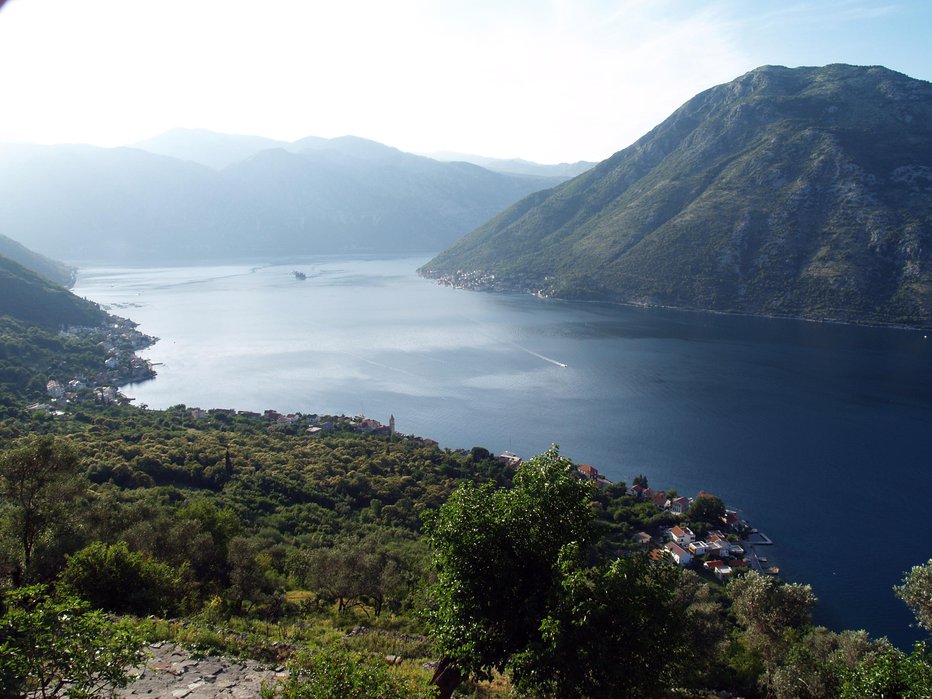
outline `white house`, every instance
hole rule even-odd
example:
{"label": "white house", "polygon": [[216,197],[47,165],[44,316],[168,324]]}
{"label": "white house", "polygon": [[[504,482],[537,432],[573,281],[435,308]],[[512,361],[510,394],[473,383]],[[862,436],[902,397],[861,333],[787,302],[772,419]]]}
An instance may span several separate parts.
{"label": "white house", "polygon": [[689,546],[690,543],[694,542],[696,538],[693,532],[687,527],[675,526],[668,530],[668,534],[675,543],[681,546]]}
{"label": "white house", "polygon": [[669,554],[680,567],[686,567],[692,562],[692,555],[685,549],[673,542],[668,542],[664,547]]}

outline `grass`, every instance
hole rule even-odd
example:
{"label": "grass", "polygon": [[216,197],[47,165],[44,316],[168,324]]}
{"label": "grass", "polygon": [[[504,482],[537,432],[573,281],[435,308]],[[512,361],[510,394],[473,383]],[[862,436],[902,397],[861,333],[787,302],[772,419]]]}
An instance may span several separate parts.
{"label": "grass", "polygon": [[[417,621],[401,615],[384,614],[381,618],[368,617],[357,608],[338,613],[335,608],[317,609],[313,604],[313,594],[303,591],[289,591],[286,597],[292,608],[301,612],[273,623],[246,617],[222,618],[219,608],[208,603],[200,616],[182,619],[163,619],[152,617],[137,619],[124,618],[125,623],[132,623],[147,643],[175,642],[189,650],[196,657],[219,655],[255,660],[276,665],[283,665],[303,651],[317,651],[336,648],[382,660],[390,664],[390,672],[412,685],[426,688],[433,673],[431,662],[437,660],[429,638],[418,633]],[[457,696],[480,699],[510,697],[510,684],[506,676],[498,676],[489,682],[465,682]]]}

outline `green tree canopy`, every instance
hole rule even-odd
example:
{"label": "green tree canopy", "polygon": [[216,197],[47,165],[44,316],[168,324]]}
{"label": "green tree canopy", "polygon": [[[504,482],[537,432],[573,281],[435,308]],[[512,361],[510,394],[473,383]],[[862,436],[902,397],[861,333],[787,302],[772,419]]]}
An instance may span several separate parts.
{"label": "green tree canopy", "polygon": [[697,497],[690,506],[689,517],[692,521],[713,524],[721,524],[722,518],[726,513],[726,509],[722,500],[716,496],[712,495],[702,495],[701,497]]}
{"label": "green tree canopy", "polygon": [[897,596],[906,603],[913,612],[917,620],[918,625],[928,631],[932,632],[932,558],[926,564],[914,566],[904,577],[902,585],[894,588]]}
{"label": "green tree canopy", "polygon": [[560,586],[560,554],[568,544],[576,544],[578,551],[592,539],[591,515],[588,504],[589,487],[573,475],[572,464],[553,449],[520,465],[511,490],[497,489],[490,485],[462,484],[433,516],[426,517],[427,540],[433,551],[438,577],[434,592],[438,604],[429,621],[441,652],[455,659],[462,673],[487,678],[494,669],[503,670],[513,654],[523,651],[531,640],[539,637],[540,623],[546,615],[551,594]]}
{"label": "green tree canopy", "polygon": [[31,579],[34,548],[39,538],[52,527],[66,519],[71,512],[73,503],[85,484],[80,477],[80,464],[76,452],[67,441],[49,436],[28,437],[20,446],[0,454],[0,491],[10,506],[9,528],[19,542],[22,556],[21,565],[13,574],[14,584]]}
{"label": "green tree canopy", "polygon": [[100,612],[91,610],[86,602],[70,595],[50,595],[45,587],[36,585],[20,588],[7,594],[0,604],[0,684],[4,696],[31,696],[47,698],[66,695],[78,699],[102,696],[105,689],[126,686],[128,668],[140,662],[142,641],[134,632],[112,623]]}
{"label": "green tree canopy", "polygon": [[675,663],[665,664],[678,642],[673,604],[676,569],[651,566],[639,558],[603,562],[589,560],[593,554],[592,487],[577,477],[573,465],[553,449],[520,465],[510,490],[464,483],[439,510],[426,518],[427,539],[434,552],[437,581],[433,589],[436,606],[428,621],[444,659],[434,680],[445,697],[453,690],[446,681],[458,671],[469,676],[488,677],[493,670],[509,671],[517,688],[537,696],[568,697],[653,696],[662,692]]}
{"label": "green tree canopy", "polygon": [[179,573],[168,565],[137,552],[130,551],[124,542],[108,545],[101,542],[95,542],[68,558],[61,580],[64,585],[100,609],[116,612],[142,615],[151,614],[163,614],[177,610],[181,577]]}
{"label": "green tree canopy", "polygon": [[803,629],[809,625],[811,620],[811,610],[817,600],[808,585],[788,584],[751,571],[746,575],[733,579],[727,586],[727,592],[732,601],[732,609],[739,623],[745,630],[745,641],[752,650],[761,654],[767,671],[763,681],[767,696],[772,696],[775,670],[784,662],[787,651],[792,647],[792,632]]}

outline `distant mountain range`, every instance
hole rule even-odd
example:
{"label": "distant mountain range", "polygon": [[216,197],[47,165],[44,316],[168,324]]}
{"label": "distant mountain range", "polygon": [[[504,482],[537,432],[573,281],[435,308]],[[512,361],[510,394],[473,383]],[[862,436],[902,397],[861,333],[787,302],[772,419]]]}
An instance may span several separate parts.
{"label": "distant mountain range", "polygon": [[532,291],[555,297],[848,321],[932,325],[932,85],[883,68],[832,65],[820,68],[763,67],[697,95],[641,139],[580,176],[549,191],[534,193],[495,217],[424,266],[421,273],[473,287]]}
{"label": "distant mountain range", "polygon": [[541,164],[521,159],[500,159],[447,151],[426,154],[431,158],[445,162],[458,161],[472,163],[493,171],[507,173],[569,178],[574,177],[594,167],[597,163],[585,161],[580,161],[573,163],[547,164]]}
{"label": "distant mountain range", "polygon": [[54,258],[78,261],[152,263],[276,257],[323,253],[433,252],[438,251],[526,194],[564,182],[566,177],[505,174],[462,162],[439,162],[356,137],[325,139],[310,137],[290,144],[249,136],[232,136],[193,130],[175,130],[132,148],[99,148],[88,146],[0,146],[0,229],[18,241]]}

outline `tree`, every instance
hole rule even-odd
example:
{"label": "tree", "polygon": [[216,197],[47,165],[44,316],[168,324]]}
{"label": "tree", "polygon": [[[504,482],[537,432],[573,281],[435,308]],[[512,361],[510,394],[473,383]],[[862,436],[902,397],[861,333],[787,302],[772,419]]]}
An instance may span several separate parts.
{"label": "tree", "polygon": [[520,465],[511,490],[468,482],[461,485],[438,511],[425,517],[427,540],[433,550],[437,581],[432,591],[438,605],[428,620],[441,652],[448,656],[443,668],[485,679],[495,670],[503,671],[513,654],[520,652],[539,634],[540,623],[545,616],[550,595],[559,584],[559,556],[567,544],[587,545],[592,538],[589,487],[572,474],[572,464],[553,449]]}
{"label": "tree", "polygon": [[79,476],[80,464],[76,453],[68,442],[47,435],[29,438],[23,445],[0,454],[0,491],[11,507],[10,527],[19,542],[22,554],[21,567],[14,571],[14,585],[31,578],[34,548],[39,538],[54,526],[67,518],[73,502],[81,491],[83,485]]}
{"label": "tree", "polygon": [[247,610],[256,605],[271,601],[278,586],[273,569],[271,556],[267,553],[259,540],[236,536],[230,543],[229,552],[230,576],[230,585],[225,594],[235,614],[240,614],[244,609],[244,604],[248,604]]}
{"label": "tree", "polygon": [[925,564],[915,566],[904,576],[902,585],[894,588],[896,595],[910,607],[916,617],[918,625],[928,631],[932,632],[932,558]]}
{"label": "tree", "polygon": [[655,568],[638,559],[589,564],[593,534],[590,485],[575,477],[573,464],[553,449],[519,466],[510,490],[468,482],[461,485],[441,508],[425,517],[425,529],[438,579],[431,590],[436,607],[429,615],[429,626],[444,657],[432,682],[448,698],[463,674],[487,679],[493,670],[510,671],[517,687],[538,696],[649,696],[664,689],[657,679],[666,672],[655,662],[675,647],[672,605],[674,569]]}
{"label": "tree", "polygon": [[808,626],[816,599],[808,585],[787,584],[751,571],[746,575],[733,579],[725,589],[732,601],[732,609],[739,623],[745,630],[744,638],[749,647],[763,656],[766,672],[764,687],[767,696],[773,696],[773,676],[792,644],[791,632]]}
{"label": "tree", "polygon": [[347,546],[323,547],[300,553],[299,559],[293,561],[296,572],[301,582],[316,594],[319,600],[337,604],[340,613],[359,602],[362,586],[357,561],[359,554]]}
{"label": "tree", "polygon": [[923,643],[916,643],[910,656],[887,644],[878,652],[867,656],[852,670],[844,673],[843,683],[838,696],[842,699],[860,699],[864,697],[887,697],[899,699],[926,699],[932,695],[932,656]]}
{"label": "tree", "polygon": [[886,641],[872,641],[865,631],[846,631],[835,633],[822,627],[815,627],[793,643],[781,664],[773,674],[773,691],[777,699],[834,699],[839,696],[844,677],[853,671],[863,660],[886,646]]}
{"label": "tree", "polygon": [[491,454],[488,449],[478,446],[474,446],[470,452],[470,457],[472,461],[483,461],[491,458]]}
{"label": "tree", "polygon": [[721,499],[713,495],[703,495],[694,500],[690,507],[689,514],[689,519],[695,522],[702,522],[710,524],[721,523],[722,519],[726,513],[725,505]]}
{"label": "tree", "polygon": [[98,608],[118,613],[143,615],[152,614],[165,614],[176,609],[178,605],[177,594],[181,584],[180,573],[166,564],[134,551],[130,551],[124,541],[111,545],[95,542],[68,558],[61,580],[64,585]]}
{"label": "tree", "polygon": [[667,696],[668,688],[677,686],[684,666],[678,661],[683,640],[683,622],[674,597],[679,570],[675,567],[652,565],[645,556],[627,557],[591,567],[581,567],[571,555],[565,562],[560,588],[540,626],[541,634],[512,658],[510,663],[512,682],[518,691],[528,695],[563,699],[630,698]]}
{"label": "tree", "polygon": [[124,687],[127,682],[127,669],[142,661],[142,639],[127,627],[113,624],[100,612],[91,610],[86,602],[70,595],[50,595],[44,586],[37,585],[20,588],[8,593],[3,601],[3,613],[0,617],[0,685],[6,690],[3,696],[30,696],[48,698],[66,695],[80,699],[100,696],[107,687]]}

